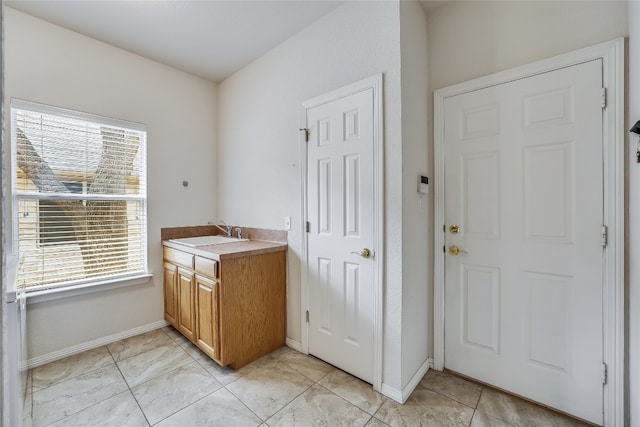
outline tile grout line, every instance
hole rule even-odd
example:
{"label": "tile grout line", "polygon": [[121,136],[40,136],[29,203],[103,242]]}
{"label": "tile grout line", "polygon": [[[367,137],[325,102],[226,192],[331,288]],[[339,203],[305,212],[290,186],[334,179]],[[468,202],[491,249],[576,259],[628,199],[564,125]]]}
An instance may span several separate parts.
{"label": "tile grout line", "polygon": [[135,396],[132,389],[121,370],[110,349],[107,346],[107,350],[111,356],[118,371],[122,377],[123,380],[127,386],[127,389],[132,397],[136,403],[136,404],[143,416],[148,425],[150,426],[151,424]]}
{"label": "tile grout line", "polygon": [[[323,361],[316,359],[332,367],[332,369],[317,380],[313,380],[289,365],[284,361],[281,360],[277,357],[273,357],[276,359],[285,364],[293,370],[315,382],[315,383],[286,405],[280,410],[275,413],[277,413],[284,409],[287,406],[305,392],[309,390],[313,385],[317,385],[345,402],[350,405],[360,410],[370,417],[364,425],[365,426],[373,419],[375,418],[375,415],[385,403],[387,399],[384,395],[382,395],[383,399],[382,403],[376,409],[373,414],[371,414],[357,405],[349,401],[344,397],[339,395],[324,385],[319,383],[331,373],[338,371],[345,372],[338,368]],[[273,417],[274,413],[270,418]],[[385,425],[387,424],[383,422]]]}
{"label": "tile grout line", "polygon": [[[187,350],[178,343],[176,342],[180,348],[184,350],[187,354],[190,357],[203,369],[206,371],[209,376],[210,376],[223,387],[234,382],[238,379],[245,375],[243,375],[234,379],[234,380],[225,385],[224,383],[208,370],[206,366],[197,359],[190,354]],[[211,359],[214,363],[213,359]]]}
{"label": "tile grout line", "polygon": [[[207,394],[199,399],[184,407],[172,413],[152,424],[147,417],[139,402],[128,383],[125,377],[125,383],[126,381],[133,398],[136,402],[149,426],[156,425],[170,417],[178,413],[219,390],[219,389]],[[168,336],[174,344],[175,344],[186,353],[188,357],[192,359],[192,362],[188,363],[190,364],[195,362],[198,366],[202,367],[209,376],[219,383],[210,373],[175,340],[165,331],[161,327],[160,330]],[[163,374],[173,372],[182,368],[189,365],[181,366],[167,372],[163,372]],[[154,377],[134,387],[134,388],[153,380],[158,377]]]}
{"label": "tile grout line", "polygon": [[[64,378],[60,380],[53,382],[39,389],[34,391],[33,376],[32,374],[32,384],[31,386],[32,392],[36,392],[36,393],[62,383],[70,380],[75,379],[83,375],[91,373],[109,366],[109,363],[99,366],[87,371],[84,371],[76,375],[69,377]],[[31,368],[31,370],[38,369],[36,368]],[[64,360],[63,358],[59,360]],[[59,362],[57,361],[51,363]],[[83,353],[78,353],[81,354]],[[113,356],[112,359],[113,361]],[[47,365],[42,365],[45,366]]]}
{"label": "tile grout line", "polygon": [[[184,365],[162,373],[161,375],[179,370],[193,363],[194,363],[203,369],[207,375],[213,379],[217,383],[221,385],[221,387],[205,395],[188,405],[172,413],[152,424],[148,419],[131,388],[130,389],[134,399],[145,417],[149,426],[158,424],[163,421],[172,416],[193,405],[203,399],[220,390],[220,388],[224,388],[224,385],[214,376],[195,358],[175,339],[160,327],[161,331],[170,338],[172,342],[178,346],[182,350],[183,350],[192,361]],[[153,377],[142,383],[135,386],[134,388],[156,379],[158,377]],[[139,354],[146,353],[144,352]]]}
{"label": "tile grout line", "polygon": [[[285,361],[275,356],[271,356],[272,360],[282,364],[296,374],[311,381],[311,385],[303,390],[287,402],[278,410],[267,418],[263,419],[252,410],[237,396],[227,387],[241,377],[237,378],[228,384],[223,384],[181,345],[168,334],[163,331],[169,338],[189,356],[191,360],[190,364],[194,362],[203,369],[204,369],[207,375],[233,396],[249,410],[257,419],[266,424],[266,421],[284,409],[299,397],[313,387],[313,385],[318,385],[340,399],[352,406],[356,407],[369,416],[367,423],[375,417],[366,411],[343,398],[319,383],[334,370],[325,373],[317,380],[308,377],[308,376],[291,366]],[[105,401],[111,398],[128,391],[136,402],[136,404],[142,413],[148,425],[152,425],[142,409],[138,400],[135,396],[131,385],[124,375],[118,363],[152,350],[152,349],[127,357],[116,362],[113,352],[106,346],[104,346],[111,359],[111,361],[119,372],[128,389],[93,404],[85,408],[78,412],[65,417],[55,422],[57,422],[74,415]],[[175,414],[189,407],[219,390],[217,389],[175,412],[158,421],[158,423]],[[98,369],[109,366],[110,362],[91,371],[92,372]],[[178,367],[168,372],[171,372],[183,368]],[[33,380],[31,386],[31,392],[33,395]],[[140,385],[154,379],[155,378],[151,378]],[[66,378],[65,381],[74,378]]]}
{"label": "tile grout line", "polygon": [[[230,390],[226,388],[226,384],[222,386],[229,392],[248,409],[260,420],[264,423],[285,408],[292,402],[312,387],[315,383],[308,387],[289,401],[283,406],[274,413],[265,419],[263,419],[259,416],[252,410],[234,393]],[[284,363],[274,357],[271,357],[275,360],[281,363]],[[303,376],[308,379],[308,378],[294,370],[298,374]],[[289,367],[289,369],[293,369]],[[309,380],[314,381],[310,379],[309,379]],[[231,384],[234,382],[230,383]]]}
{"label": "tile grout line", "polygon": [[[199,366],[216,382],[222,386],[220,388],[200,398],[188,405],[158,421],[155,425],[184,410],[194,405],[198,402],[215,393],[224,388],[228,392],[235,398],[250,412],[259,420],[260,420],[261,424],[267,422],[264,420],[254,412],[238,397],[230,390],[210,372],[195,358],[188,352],[184,348],[178,341],[174,339],[165,331],[162,331],[170,337],[176,345],[177,345]],[[237,379],[228,384],[231,384],[237,380]],[[191,344],[188,342],[184,344]]]}
{"label": "tile grout line", "polygon": [[357,408],[366,414],[370,416],[370,418],[367,422],[371,421],[371,419],[375,418],[375,414],[379,411],[386,401],[386,397],[373,413],[374,414],[371,414],[357,405],[351,402],[345,398],[339,395],[325,386],[321,384],[317,383],[318,386],[323,388],[332,394],[341,399],[350,405],[351,405]]}
{"label": "tile grout line", "polygon": [[475,407],[473,408],[474,410],[471,418],[469,422],[469,427],[471,427],[477,411],[478,411],[478,406],[485,390],[485,386],[483,385],[479,386],[481,387],[480,393],[477,400]]}
{"label": "tile grout line", "polygon": [[[283,410],[295,400],[307,391],[312,387],[317,384],[317,382],[313,382],[314,380],[308,377],[290,366],[281,360],[277,357],[272,356],[274,360],[285,365],[290,369],[296,373],[308,379],[314,383],[312,384],[284,405],[274,413],[264,420],[262,422],[268,426],[267,421]],[[240,401],[239,397],[235,396],[239,399]]]}
{"label": "tile grout line", "polygon": [[[129,356],[128,357],[117,360],[115,360],[115,358],[112,353],[112,358],[113,358],[116,364],[123,361],[136,357],[154,350],[158,350],[156,349],[164,347],[169,347],[169,344],[164,344],[146,350]],[[171,343],[174,344],[180,348],[184,350],[178,343],[172,340]],[[110,353],[111,353],[107,346],[105,346]]]}
{"label": "tile grout line", "polygon": [[[486,390],[487,390],[488,386],[482,385],[481,393],[475,408],[474,411],[473,415],[470,421],[469,427],[470,427],[472,423],[475,416],[479,411],[478,407],[481,399]],[[485,414],[488,418],[496,420],[501,422],[510,427],[517,427],[510,422],[508,422],[500,417],[490,416],[492,415],[486,414]]]}
{"label": "tile grout line", "polygon": [[190,404],[176,411],[157,421],[157,422],[153,424],[149,423],[150,426],[154,426],[181,412],[186,409],[217,392],[221,390],[224,387],[222,387],[209,393],[196,400]]}
{"label": "tile grout line", "polygon": [[444,394],[442,392],[423,386],[425,390],[432,392],[441,396],[448,399],[458,403],[466,407],[474,410],[474,414],[480,399],[480,397],[484,388],[485,387],[482,387],[480,395],[476,403],[476,406],[471,406],[452,397]]}
{"label": "tile grout line", "polygon": [[[127,390],[124,390],[111,396],[98,402],[96,402],[78,411],[64,416],[64,417],[46,424],[46,426],[49,426],[59,422],[76,415],[105,401],[111,398],[123,393]],[[44,390],[55,385],[61,384],[66,381],[74,379],[88,373],[94,372],[100,369],[106,368],[110,364],[105,364],[105,365],[95,369],[73,377],[68,378],[64,380],[50,385],[46,387],[36,391],[37,392]],[[33,411],[34,405],[33,392],[32,394],[32,410],[31,414],[32,426],[33,424]],[[112,359],[113,361],[113,357],[107,347],[107,351]],[[119,370],[116,364],[114,360],[114,366]],[[32,379],[32,391],[33,389],[33,377]],[[125,379],[125,383],[128,387],[128,385]]]}
{"label": "tile grout line", "polygon": [[477,411],[477,407],[480,401],[480,399],[484,390],[484,386],[482,386],[480,392],[477,402],[476,401],[476,406],[473,411],[472,415],[469,421],[468,427],[471,427],[472,424],[476,413]]}
{"label": "tile grout line", "polygon": [[228,392],[236,399],[255,416],[261,421],[261,424],[267,422],[265,421],[271,417],[264,419],[264,420],[250,408],[248,407],[246,403],[239,398],[235,393],[229,389],[228,389],[226,385],[223,384],[223,388]]}
{"label": "tile grout line", "polygon": [[[128,392],[135,401],[137,406],[140,410],[148,426],[152,425],[147,417],[133,391],[132,387],[124,375],[118,363],[139,355],[167,345],[165,344],[139,353],[120,360],[116,361],[113,353],[106,344],[104,347],[111,358],[111,362],[92,370],[51,384],[39,390],[43,390],[54,385],[62,383],[88,373],[107,367],[112,363],[118,371],[126,386],[126,389],[107,398],[86,407],[77,412],[68,415],[58,420],[52,421],[55,423],[76,415],[84,411],[118,395]],[[221,387],[209,393],[188,405],[171,414],[154,424],[154,425],[183,410],[223,388],[232,394],[241,403],[246,407],[246,405],[238,398],[220,381],[210,372],[195,358],[165,331],[162,332],[169,337],[172,343],[185,352],[192,361],[187,364],[195,363],[203,369],[206,373],[214,382],[218,383]],[[32,408],[31,415],[33,421],[33,407],[34,403],[33,396],[33,376],[32,374],[31,391],[31,404]],[[247,407],[250,412],[255,415],[258,420],[265,422],[260,417]],[[135,386],[133,388],[151,381],[158,377],[155,377]],[[172,372],[185,367],[181,366],[167,372]],[[167,373],[163,371],[162,375]]]}
{"label": "tile grout line", "polygon": [[[387,401],[394,402],[383,395],[381,404],[374,410],[372,414],[337,393],[328,386],[320,383],[334,372],[338,371],[345,372],[328,364],[326,365],[332,368],[329,372],[324,373],[322,369],[316,369],[313,363],[305,363],[309,361],[305,358],[289,357],[289,352],[279,352],[278,356],[266,355],[266,361],[255,368],[251,369],[245,374],[241,374],[238,376],[224,376],[226,371],[216,370],[218,366],[214,360],[213,367],[209,364],[207,364],[205,358],[199,359],[196,352],[200,350],[190,342],[184,340],[179,336],[174,337],[163,328],[159,328],[170,342],[151,348],[118,361],[115,360],[114,352],[106,345],[104,346],[111,360],[103,365],[82,373],[50,384],[36,391],[35,390],[34,372],[36,368],[30,368],[27,381],[31,382],[26,386],[25,399],[29,394],[31,398],[30,407],[31,405],[30,418],[33,424],[34,416],[34,408],[36,408],[34,396],[35,393],[77,378],[83,375],[103,369],[111,367],[110,363],[112,362],[124,381],[126,388],[121,391],[88,406],[78,411],[65,416],[61,419],[50,422],[46,425],[54,424],[65,420],[75,416],[126,392],[134,399],[148,426],[152,425],[150,421],[142,408],[141,404],[133,391],[133,389],[153,381],[162,376],[182,369],[190,365],[196,367],[203,369],[206,373],[201,381],[210,382],[207,378],[212,380],[212,385],[216,384],[220,387],[210,392],[181,408],[157,421],[153,425],[156,425],[163,422],[169,418],[189,408],[220,390],[223,389],[241,404],[251,414],[262,424],[268,427],[269,425],[267,421],[279,414],[285,414],[285,410],[295,401],[309,391],[316,385],[341,401],[351,407],[358,408],[363,414],[366,419],[363,425],[365,426],[375,420],[381,424],[387,426],[385,422],[375,417],[379,413]],[[232,385],[241,378],[252,375],[264,370],[266,366],[275,362],[301,379],[306,379],[310,384],[290,399],[286,400],[283,405],[273,413],[266,410],[264,419],[255,412],[237,395],[231,389]],[[189,357],[184,359],[186,364],[166,371],[162,371],[156,375],[133,387],[125,377],[119,363],[162,347],[169,347],[170,343],[184,351]],[[508,426],[513,427],[513,424],[505,420],[499,415],[495,416],[479,410],[479,404],[483,401],[483,409],[487,411],[487,391],[495,389],[479,383],[480,388],[480,392],[474,406],[470,406],[454,397],[449,396],[439,391],[421,385],[421,387],[444,398],[451,402],[455,402],[465,407],[472,409],[472,414],[466,427],[474,426],[474,420],[479,421],[487,417],[489,422],[493,419],[504,423]],[[141,345],[145,346],[154,345],[154,340],[142,341]],[[303,371],[308,372],[315,377],[317,372],[322,374],[317,380],[307,375]],[[60,367],[62,372],[69,369],[63,363]],[[360,398],[364,395],[360,391],[355,391]],[[220,380],[216,377],[215,373],[220,373],[222,379]],[[121,354],[128,348],[125,345],[122,352],[116,354]],[[59,374],[54,368],[51,372]],[[341,384],[336,383],[337,390]],[[229,380],[231,381],[226,384],[222,382]],[[33,427],[40,427],[42,424],[38,424]],[[300,353],[295,350],[291,349],[292,352]],[[248,402],[254,402],[249,397]],[[364,393],[365,399],[369,395]],[[129,347],[135,350],[134,345]],[[250,386],[252,381],[247,380]],[[244,387],[242,387],[239,392],[243,391]],[[23,413],[24,420],[26,418],[24,412]],[[157,338],[163,337],[159,334]],[[236,373],[241,370],[234,370]],[[352,396],[348,392],[347,396]],[[461,396],[461,394],[452,393]],[[262,407],[258,404],[258,408]],[[292,412],[291,408],[288,412]],[[104,359],[107,359],[105,354]],[[266,408],[269,409],[267,404]]]}
{"label": "tile grout line", "polygon": [[[314,386],[315,385],[319,386],[338,398],[342,400],[348,404],[360,410],[365,414],[369,415],[369,419],[367,421],[364,425],[370,422],[375,417],[375,413],[377,413],[387,399],[383,395],[383,400],[381,404],[376,409],[373,414],[371,414],[362,408],[343,397],[339,395],[324,385],[320,383],[323,379],[339,369],[332,365],[328,364],[332,369],[317,380],[310,379],[315,382]],[[294,367],[289,367],[302,375],[306,377],[303,373],[298,371]],[[281,362],[286,364],[286,362],[282,361]],[[314,385],[308,388],[308,390]],[[305,356],[310,356],[309,354]],[[327,363],[322,361],[320,362]]]}

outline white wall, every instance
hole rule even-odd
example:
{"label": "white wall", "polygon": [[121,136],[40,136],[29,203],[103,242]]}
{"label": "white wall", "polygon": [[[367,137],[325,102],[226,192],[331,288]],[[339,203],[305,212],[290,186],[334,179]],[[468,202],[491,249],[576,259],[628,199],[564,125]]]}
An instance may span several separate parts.
{"label": "white wall", "polygon": [[[638,136],[631,135],[629,144],[627,190],[628,204],[626,237],[628,235],[627,256],[627,276],[628,290],[627,294],[628,314],[628,330],[627,337],[629,350],[628,357],[628,365],[629,391],[626,407],[630,409],[630,422],[626,425],[635,426],[640,426],[640,374],[640,261],[640,220],[638,216],[640,212],[640,165],[637,164],[635,155]],[[628,77],[629,89],[627,93],[628,111],[628,117],[626,129],[630,129],[636,121],[640,120],[640,28],[638,24],[640,20],[640,2],[632,1],[629,6]]]}
{"label": "white wall", "polygon": [[432,311],[432,301],[429,291],[432,287],[433,278],[432,269],[432,197],[425,195],[421,196],[417,191],[417,183],[418,175],[432,176],[432,163],[427,144],[429,132],[428,124],[429,108],[427,49],[427,22],[425,13],[418,2],[401,1],[400,9],[402,124],[402,276],[402,388],[407,385],[432,352],[431,344],[433,332]]}
{"label": "white wall", "polygon": [[[33,358],[159,321],[163,319],[162,262],[160,227],[201,224],[213,219],[216,209],[215,132],[216,102],[216,85],[212,83],[50,24],[7,7],[5,19],[6,45],[6,101],[13,97],[146,124],[148,135],[148,229],[149,267],[154,276],[150,283],[66,299],[28,305],[28,337],[29,357]],[[191,183],[185,190],[182,180],[187,180]]]}
{"label": "white wall", "polygon": [[452,2],[432,11],[428,16],[429,82],[431,91],[447,86],[584,47],[627,35],[627,1],[484,1]]}
{"label": "white wall", "polygon": [[288,338],[301,342],[300,264],[301,250],[301,206],[300,147],[301,103],[305,100],[378,73],[384,73],[385,157],[385,239],[385,302],[384,347],[393,350],[385,353],[383,381],[395,389],[400,387],[400,366],[402,295],[402,243],[402,162],[400,106],[400,54],[399,7],[397,2],[349,2],[324,17],[221,83],[219,89],[219,149],[218,216],[230,223],[266,228],[282,229],[284,216],[292,216],[292,229],[289,236],[287,315]]}

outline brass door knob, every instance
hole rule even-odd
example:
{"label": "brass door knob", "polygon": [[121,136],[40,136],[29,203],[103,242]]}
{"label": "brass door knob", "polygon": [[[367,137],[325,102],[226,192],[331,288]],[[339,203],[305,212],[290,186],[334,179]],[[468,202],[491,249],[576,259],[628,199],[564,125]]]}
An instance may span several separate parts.
{"label": "brass door knob", "polygon": [[459,247],[456,246],[454,245],[449,247],[449,253],[454,256],[456,256],[462,253],[467,254],[468,252],[459,248]]}
{"label": "brass door knob", "polygon": [[366,248],[363,248],[360,253],[356,252],[350,252],[353,254],[359,255],[364,258],[369,258],[371,255],[372,254],[370,249]]}

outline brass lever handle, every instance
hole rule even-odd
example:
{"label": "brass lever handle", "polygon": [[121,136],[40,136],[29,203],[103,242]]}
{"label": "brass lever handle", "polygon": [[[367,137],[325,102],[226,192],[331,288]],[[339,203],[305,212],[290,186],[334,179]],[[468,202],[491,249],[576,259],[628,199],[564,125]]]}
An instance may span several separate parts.
{"label": "brass lever handle", "polygon": [[366,248],[363,248],[361,252],[350,252],[353,254],[359,255],[363,257],[364,258],[368,258],[370,257],[372,253],[371,253],[370,249]]}
{"label": "brass lever handle", "polygon": [[449,247],[449,253],[454,256],[456,256],[462,253],[467,254],[468,254],[468,252],[459,248],[459,247],[456,246],[454,245]]}

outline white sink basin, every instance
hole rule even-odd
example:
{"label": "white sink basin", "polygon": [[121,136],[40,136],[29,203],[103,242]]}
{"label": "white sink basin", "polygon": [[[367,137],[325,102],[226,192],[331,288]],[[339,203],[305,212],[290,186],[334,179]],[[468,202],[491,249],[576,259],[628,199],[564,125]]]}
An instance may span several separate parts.
{"label": "white sink basin", "polygon": [[203,236],[187,238],[174,239],[170,239],[169,241],[180,244],[192,247],[206,246],[211,245],[230,243],[234,243],[239,242],[246,241],[249,239],[241,239],[222,236],[215,235],[217,236]]}

